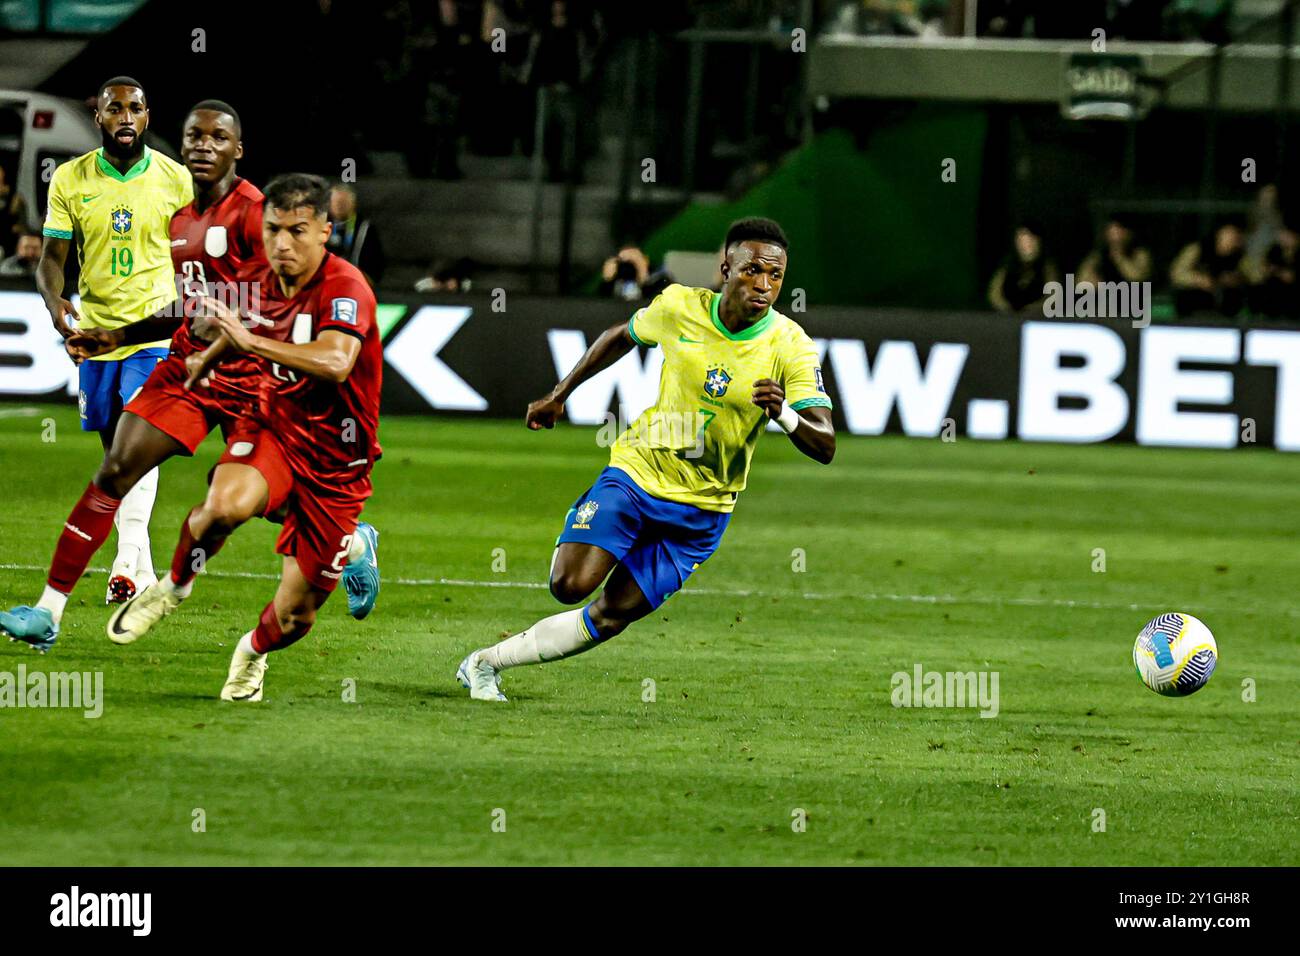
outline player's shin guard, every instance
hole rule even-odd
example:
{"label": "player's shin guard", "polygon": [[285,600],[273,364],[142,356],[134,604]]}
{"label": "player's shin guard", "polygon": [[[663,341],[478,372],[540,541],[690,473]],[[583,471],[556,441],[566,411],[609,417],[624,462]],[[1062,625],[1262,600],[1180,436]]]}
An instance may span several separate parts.
{"label": "player's shin guard", "polygon": [[118,534],[118,559],[114,565],[124,565],[136,572],[145,572],[152,576],[153,570],[149,531],[149,523],[158,488],[158,470],[156,466],[142,477],[122,500],[117,518]]}
{"label": "player's shin guard", "polygon": [[226,535],[214,535],[210,533],[198,539],[189,528],[194,512],[193,510],[182,523],[179,539],[172,559],[169,580],[174,587],[188,594],[188,590],[197,575],[226,542]]}
{"label": "player's shin guard", "polygon": [[264,608],[256,628],[252,633],[250,644],[255,653],[263,654],[284,649],[306,635],[311,628],[310,624],[297,626],[291,632],[282,629],[273,601]]}
{"label": "player's shin guard", "polygon": [[494,668],[500,670],[516,666],[546,662],[573,656],[595,647],[600,640],[587,606],[551,616],[481,652],[482,658]]}
{"label": "player's shin guard", "polygon": [[66,595],[70,593],[95,553],[107,538],[122,500],[112,497],[90,483],[69,516],[56,546],[47,581],[49,588]]}

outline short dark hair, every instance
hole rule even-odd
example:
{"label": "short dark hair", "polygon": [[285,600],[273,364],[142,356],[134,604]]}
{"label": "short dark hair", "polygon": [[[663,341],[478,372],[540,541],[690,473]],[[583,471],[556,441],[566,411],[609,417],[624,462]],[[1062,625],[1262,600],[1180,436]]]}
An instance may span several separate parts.
{"label": "short dark hair", "polygon": [[216,99],[205,99],[193,105],[188,113],[192,114],[200,110],[211,111],[228,115],[233,119],[236,135],[242,138],[242,126],[240,118],[234,108],[224,101]]}
{"label": "short dark hair", "polygon": [[789,252],[788,240],[780,225],[774,220],[761,217],[750,217],[733,222],[728,230],[724,244],[724,251],[729,251],[734,244],[746,241],[757,241],[777,245]]}
{"label": "short dark hair", "polygon": [[284,210],[291,210],[306,206],[312,209],[316,216],[328,215],[331,184],[324,178],[313,174],[297,173],[290,173],[275,177],[264,189],[265,199],[264,208],[269,207]]}
{"label": "short dark hair", "polygon": [[143,97],[145,91],[141,83],[130,76],[120,75],[111,78],[101,83],[96,96],[97,100],[108,88],[116,86],[132,87],[140,89]]}

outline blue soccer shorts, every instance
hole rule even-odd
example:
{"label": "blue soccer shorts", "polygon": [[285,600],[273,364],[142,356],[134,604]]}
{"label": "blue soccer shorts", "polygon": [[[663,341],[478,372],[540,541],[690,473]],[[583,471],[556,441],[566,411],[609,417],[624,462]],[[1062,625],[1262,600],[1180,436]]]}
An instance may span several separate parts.
{"label": "blue soccer shorts", "polygon": [[686,578],[715,552],[732,515],[657,498],[644,491],[622,470],[606,466],[590,489],[577,498],[567,515],[557,544],[572,542],[598,546],[618,559],[629,571],[652,607],[657,608],[684,585]]}
{"label": "blue soccer shorts", "polygon": [[124,407],[144,384],[159,362],[167,357],[169,350],[163,346],[140,350],[121,360],[85,360],[79,367],[79,406],[82,430],[101,432],[112,427]]}

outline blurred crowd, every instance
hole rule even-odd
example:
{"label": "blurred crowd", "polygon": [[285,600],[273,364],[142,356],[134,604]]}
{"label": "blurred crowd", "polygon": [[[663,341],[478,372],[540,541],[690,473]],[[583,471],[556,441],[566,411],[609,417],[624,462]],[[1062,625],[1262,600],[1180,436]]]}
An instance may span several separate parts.
{"label": "blurred crowd", "polygon": [[[1141,41],[1166,40],[1201,40],[1227,43],[1235,0],[980,0],[974,5],[976,34],[991,37],[1055,39],[1089,39],[1096,28],[1104,29],[1108,38]],[[964,35],[968,10],[974,0],[836,0],[822,15],[824,35],[906,35],[926,37]]]}
{"label": "blurred crowd", "polygon": [[[1151,251],[1128,218],[1117,215],[1105,223],[1093,249],[1076,265],[1073,282],[1151,282],[1157,292],[1164,291],[1178,316],[1264,317],[1300,320],[1300,223],[1282,211],[1279,189],[1274,185],[1263,186],[1246,217],[1221,217],[1205,235],[1187,240],[1163,270],[1158,269]],[[1010,250],[990,279],[987,302],[999,312],[1032,313],[1042,310],[1047,282],[1065,282],[1064,274],[1037,224],[1026,220],[1014,227]]]}
{"label": "blurred crowd", "polygon": [[[373,65],[375,84],[392,94],[390,109],[372,114],[373,125],[361,131],[367,144],[401,149],[411,176],[459,179],[461,148],[483,156],[532,155],[538,89],[554,90],[543,142],[551,179],[563,174],[563,124],[575,122],[581,114],[580,96],[587,91],[606,43],[600,4],[590,0],[435,0],[381,0],[379,12],[367,14],[367,35],[376,36],[379,55]],[[404,118],[400,124],[391,123],[393,115]]]}
{"label": "blurred crowd", "polygon": [[0,278],[13,278],[33,275],[41,251],[41,238],[27,227],[28,218],[26,207],[22,197],[12,185],[12,171],[0,163]]}

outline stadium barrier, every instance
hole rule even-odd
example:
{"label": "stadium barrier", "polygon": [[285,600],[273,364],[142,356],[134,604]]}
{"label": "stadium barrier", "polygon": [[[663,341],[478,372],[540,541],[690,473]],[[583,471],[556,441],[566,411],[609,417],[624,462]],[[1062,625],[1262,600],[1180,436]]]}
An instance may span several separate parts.
{"label": "stadium barrier", "polygon": [[[1116,440],[1152,445],[1227,448],[1257,445],[1300,451],[1300,329],[1207,323],[1136,328],[1130,322],[1106,319],[1066,320],[967,313],[827,307],[793,315],[815,339],[839,429],[865,436],[897,431],[915,437],[1001,439],[1086,443]],[[609,300],[533,297],[498,292],[457,298],[384,295],[378,312],[385,343],[384,413],[480,415],[521,419],[528,402],[545,394],[601,330],[629,316],[634,307]],[[30,401],[75,398],[76,376],[35,292],[0,286],[0,399]],[[606,425],[610,413],[630,420],[655,399],[663,350],[636,350],[576,392],[566,409],[574,424]]]}

